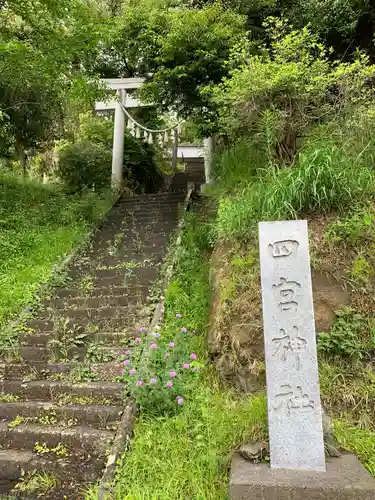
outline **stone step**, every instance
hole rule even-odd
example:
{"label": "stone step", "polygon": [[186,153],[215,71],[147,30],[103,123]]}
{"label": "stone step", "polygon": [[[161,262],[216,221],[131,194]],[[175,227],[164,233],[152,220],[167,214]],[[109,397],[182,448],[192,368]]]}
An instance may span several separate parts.
{"label": "stone step", "polygon": [[124,384],[117,382],[94,382],[75,384],[64,381],[51,381],[49,380],[25,382],[17,380],[2,380],[0,383],[1,394],[10,394],[14,396],[19,396],[21,400],[32,401],[52,401],[56,403],[63,401],[65,405],[69,401],[80,404],[79,398],[87,404],[87,400],[92,403],[103,404],[119,405],[123,404],[124,396]]}
{"label": "stone step", "polygon": [[[77,378],[77,372],[83,369],[87,369],[96,374],[99,380],[112,381],[118,376],[122,374],[123,365],[117,361],[103,363],[89,362],[84,363],[73,361],[66,363],[55,363],[39,362],[35,360],[31,362],[9,362],[0,364],[0,376],[2,380],[16,380],[24,382],[34,380],[55,380],[61,377],[66,379],[68,382],[72,382],[71,378]],[[130,349],[123,349],[120,358],[121,360],[126,357],[125,352]]]}
{"label": "stone step", "polygon": [[[104,459],[100,460],[97,456],[94,460],[89,461],[77,460],[76,456],[56,459],[41,456],[30,450],[6,449],[0,451],[0,480],[2,480],[3,488],[0,487],[0,492],[7,493],[11,496],[3,497],[12,500],[23,498],[31,500],[35,500],[42,497],[36,493],[37,496],[31,496],[30,491],[22,495],[18,489],[11,491],[15,484],[24,474],[36,472],[39,473],[53,473],[56,477],[67,476],[72,481],[80,478],[81,485],[95,480],[102,470],[104,466]],[[61,491],[56,491],[51,498],[55,499],[78,498],[77,496],[73,497],[64,496]],[[43,499],[47,498],[43,493]]]}
{"label": "stone step", "polygon": [[[88,289],[86,295],[87,298],[98,298],[96,297],[104,298],[118,296],[126,297],[130,299],[139,297],[142,299],[146,299],[149,295],[149,288],[150,287],[146,286],[129,285],[124,287],[97,287],[93,289]],[[57,300],[65,298],[78,298],[83,297],[84,293],[84,288],[62,288],[57,291],[56,298]]]}
{"label": "stone step", "polygon": [[90,254],[93,259],[97,259],[101,257],[109,255],[109,256],[116,255],[117,259],[132,261],[142,260],[146,259],[160,261],[165,255],[168,246],[168,242],[166,240],[165,243],[156,247],[152,244],[148,244],[147,247],[137,248],[138,249],[121,248],[114,250],[106,245],[101,243],[91,248]]}
{"label": "stone step", "polygon": [[[46,363],[52,360],[65,360],[66,357],[80,361],[88,360],[89,362],[91,358],[103,360],[112,361],[116,360],[121,361],[125,347],[110,347],[92,344],[88,344],[87,346],[81,347],[69,347],[64,348],[54,347],[46,347],[28,346],[19,348],[19,356],[20,360],[30,363]],[[90,351],[90,347],[95,348],[94,352]]]}
{"label": "stone step", "polygon": [[56,299],[50,302],[49,301],[50,306],[60,309],[67,309],[71,307],[93,309],[103,307],[105,308],[110,307],[134,307],[141,308],[148,304],[139,297],[135,296],[130,297],[119,295],[114,295],[110,296],[103,296],[94,298],[80,297],[73,297],[62,299]]}
{"label": "stone step", "polygon": [[[86,346],[93,342],[99,342],[107,347],[117,346],[122,345],[125,341],[125,343],[136,336],[136,329],[132,333],[128,332],[127,333],[121,332],[91,332],[86,334],[87,336],[82,340]],[[51,332],[41,332],[24,336],[22,340],[22,346],[36,346],[41,347],[46,345],[57,336],[54,332],[50,331]]]}
{"label": "stone step", "polygon": [[125,203],[133,203],[142,201],[145,202],[156,201],[160,201],[177,198],[184,198],[186,192],[182,191],[179,194],[178,192],[170,193],[166,192],[153,194],[148,194],[132,196],[125,197],[120,199],[115,206],[121,205]]}
{"label": "stone step", "polygon": [[91,454],[97,456],[102,456],[106,454],[114,437],[114,433],[111,431],[97,429],[85,426],[66,427],[57,425],[21,424],[12,428],[9,427],[7,422],[0,422],[0,446],[4,448],[8,447],[14,449],[25,450],[33,450],[37,442],[44,444],[50,449],[55,447],[62,443],[67,449],[67,453],[73,453],[77,449],[83,449],[86,454]]}
{"label": "stone step", "polygon": [[18,416],[34,420],[33,423],[38,420],[40,424],[51,422],[51,418],[55,420],[55,424],[64,422],[73,425],[80,425],[82,424],[104,429],[120,420],[122,412],[122,406],[104,405],[66,405],[58,406],[48,402],[31,401],[27,402],[0,403],[0,419],[9,422],[13,420]]}
{"label": "stone step", "polygon": [[[149,320],[153,310],[150,308],[142,312],[137,309],[132,314],[126,308],[117,308],[113,307],[100,310],[100,314],[90,314],[90,310],[86,310],[86,315],[79,310],[67,309],[69,310],[59,310],[59,316],[55,315],[55,318],[68,319],[72,325],[77,331],[83,328],[87,331],[112,331],[117,332],[125,330],[128,331],[144,324]],[[31,319],[26,324],[27,328],[33,329],[35,332],[48,331],[53,331],[57,322],[48,318]],[[103,279],[97,282],[105,287],[108,287],[108,280]]]}

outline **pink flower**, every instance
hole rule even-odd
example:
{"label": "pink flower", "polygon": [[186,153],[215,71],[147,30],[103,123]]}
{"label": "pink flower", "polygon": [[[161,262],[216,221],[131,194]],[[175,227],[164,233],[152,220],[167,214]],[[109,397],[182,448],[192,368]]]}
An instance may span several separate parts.
{"label": "pink flower", "polygon": [[150,380],[150,384],[156,384],[157,383],[157,379],[155,378],[151,378]]}
{"label": "pink flower", "polygon": [[123,364],[126,366],[130,364],[130,360],[128,359],[127,359],[123,361]]}
{"label": "pink flower", "polygon": [[173,371],[172,370],[169,374],[169,376],[173,378],[174,377],[176,376],[176,373]]}
{"label": "pink flower", "polygon": [[143,340],[141,338],[137,337],[135,340],[136,343],[139,343]]}
{"label": "pink flower", "polygon": [[129,374],[132,375],[136,374],[135,373],[135,369],[131,369],[130,371],[129,369]]}
{"label": "pink flower", "polygon": [[167,385],[167,387],[172,388],[173,387],[173,383],[172,382],[168,382]]}
{"label": "pink flower", "polygon": [[147,330],[146,329],[145,327],[141,327],[137,330],[141,333],[143,333]]}
{"label": "pink flower", "polygon": [[155,333],[155,337],[158,338],[160,338],[161,334],[160,336],[160,333]]}
{"label": "pink flower", "polygon": [[182,405],[184,403],[184,399],[181,397],[179,396],[176,398],[177,400],[178,405]]}
{"label": "pink flower", "polygon": [[151,343],[151,349],[157,349],[157,344],[153,343],[152,345]]}
{"label": "pink flower", "polygon": [[170,344],[169,342],[169,346],[172,350],[175,346],[175,345],[172,341]]}
{"label": "pink flower", "polygon": [[187,333],[187,328],[184,327],[180,329],[181,333]]}
{"label": "pink flower", "polygon": [[197,355],[194,353],[192,353],[190,357],[192,358],[190,359],[196,360],[197,359]]}
{"label": "pink flower", "polygon": [[190,368],[190,364],[186,363],[183,365],[184,369],[189,369]]}
{"label": "pink flower", "polygon": [[139,380],[136,382],[136,386],[138,387],[142,387],[144,384],[143,380]]}
{"label": "pink flower", "polygon": [[181,317],[182,319],[182,315],[178,313],[177,315],[176,313],[176,318],[180,319]]}

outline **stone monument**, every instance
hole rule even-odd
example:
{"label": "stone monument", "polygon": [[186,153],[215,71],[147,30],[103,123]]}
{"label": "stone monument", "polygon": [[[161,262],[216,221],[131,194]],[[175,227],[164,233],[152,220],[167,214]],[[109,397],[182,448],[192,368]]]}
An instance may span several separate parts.
{"label": "stone monument", "polygon": [[270,465],[249,463],[237,454],[233,457],[230,486],[230,496],[232,500],[354,500],[375,500],[375,481],[354,455],[349,454],[326,461],[325,457],[318,373],[318,366],[307,227],[307,221],[286,221],[282,222],[260,222],[259,235],[266,371],[270,454]]}
{"label": "stone monument", "polygon": [[316,341],[307,227],[306,221],[289,221],[274,223],[259,223],[259,243],[260,253],[266,370],[271,468],[325,471],[325,460],[319,386]]}

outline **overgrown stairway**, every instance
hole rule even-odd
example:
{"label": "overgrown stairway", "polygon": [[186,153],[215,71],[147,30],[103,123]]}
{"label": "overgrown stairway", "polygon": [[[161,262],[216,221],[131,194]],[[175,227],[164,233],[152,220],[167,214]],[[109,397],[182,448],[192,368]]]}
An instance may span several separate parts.
{"label": "overgrown stairway", "polygon": [[[27,320],[19,329],[24,332],[16,359],[3,359],[1,364],[0,427],[0,493],[14,494],[18,498],[83,499],[82,489],[99,478],[121,417],[125,395],[123,384],[115,380],[121,375],[125,350],[140,328],[148,325],[154,309],[159,272],[172,232],[176,228],[185,196],[185,189],[188,179],[187,175],[175,179],[168,193],[140,195],[121,199],[112,210],[100,229],[95,233],[88,247],[74,262],[68,270],[65,283],[55,294],[45,297],[36,316]],[[20,481],[21,472],[53,473],[58,482],[56,488],[40,496],[30,491],[23,492],[28,483]]]}

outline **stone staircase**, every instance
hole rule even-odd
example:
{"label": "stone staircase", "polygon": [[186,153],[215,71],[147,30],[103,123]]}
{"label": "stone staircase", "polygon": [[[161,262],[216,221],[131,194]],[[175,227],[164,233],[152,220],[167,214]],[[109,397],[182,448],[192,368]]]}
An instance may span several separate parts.
{"label": "stone staircase", "polygon": [[[76,499],[84,498],[83,489],[100,477],[123,412],[125,393],[124,386],[116,379],[121,375],[124,352],[140,327],[147,327],[154,310],[159,288],[160,268],[172,234],[181,216],[189,175],[180,174],[175,177],[169,192],[122,198],[111,211],[101,227],[94,235],[85,251],[69,268],[65,284],[53,295],[45,297],[36,316],[26,321],[20,328],[23,332],[21,345],[12,359],[1,359],[0,430],[0,494],[13,495],[17,498]],[[17,487],[22,473],[35,472],[53,473],[58,481],[55,489],[40,496],[30,492],[22,493]]]}

